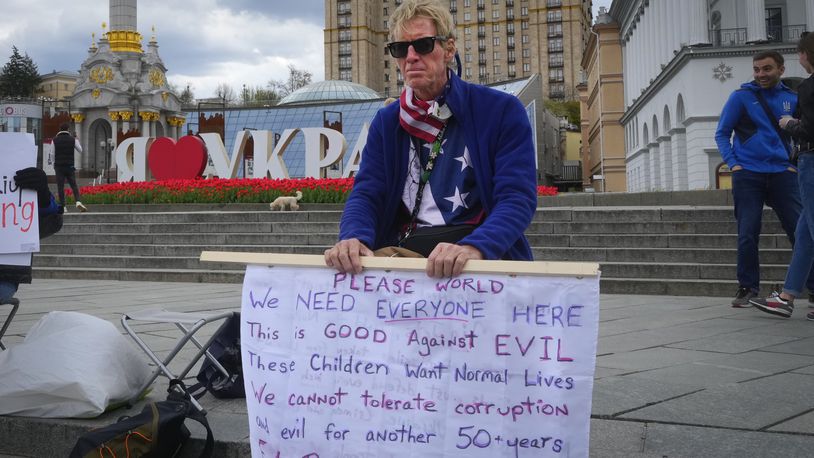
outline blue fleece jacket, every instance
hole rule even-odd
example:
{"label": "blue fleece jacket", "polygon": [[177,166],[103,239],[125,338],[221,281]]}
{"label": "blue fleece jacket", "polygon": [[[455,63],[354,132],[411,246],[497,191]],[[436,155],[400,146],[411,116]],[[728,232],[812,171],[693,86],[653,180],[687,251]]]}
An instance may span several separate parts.
{"label": "blue fleece jacket", "polygon": [[[451,88],[445,101],[462,129],[476,175],[479,197],[487,216],[483,224],[458,243],[476,247],[486,259],[532,260],[532,254],[524,233],[531,221],[537,205],[535,155],[530,124],[524,107],[516,97],[485,87],[467,83],[452,74]],[[340,224],[340,239],[356,238],[372,249],[396,245],[398,236],[397,217],[407,173],[410,136],[399,126],[399,103],[393,103],[378,111],[372,122],[353,189],[344,209]]]}
{"label": "blue fleece jacket", "polygon": [[[781,138],[756,97],[756,92],[760,91],[777,120],[783,116],[791,116],[796,109],[797,95],[781,83],[771,89],[763,89],[755,81],[751,81],[732,93],[723,108],[715,135],[715,140],[722,157],[730,169],[738,165],[749,171],[764,173],[776,173],[784,171],[791,166],[788,157],[787,140]],[[734,130],[734,144],[730,141]]]}

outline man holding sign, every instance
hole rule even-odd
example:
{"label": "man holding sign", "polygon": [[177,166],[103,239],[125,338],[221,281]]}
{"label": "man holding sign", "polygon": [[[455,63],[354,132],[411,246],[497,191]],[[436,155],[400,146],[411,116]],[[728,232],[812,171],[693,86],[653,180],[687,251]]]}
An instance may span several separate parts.
{"label": "man holding sign", "polygon": [[406,0],[395,10],[389,21],[391,42],[387,47],[404,77],[405,87],[398,104],[390,104],[377,113],[370,128],[359,171],[340,223],[340,241],[325,252],[326,264],[342,272],[361,273],[361,257],[374,255],[373,251],[390,246],[397,246],[428,257],[427,274],[432,277],[458,276],[469,259],[498,259],[531,260],[532,254],[524,233],[536,209],[536,187],[534,149],[529,121],[524,108],[517,97],[463,81],[447,67],[456,54],[453,19],[448,10],[436,0]]}

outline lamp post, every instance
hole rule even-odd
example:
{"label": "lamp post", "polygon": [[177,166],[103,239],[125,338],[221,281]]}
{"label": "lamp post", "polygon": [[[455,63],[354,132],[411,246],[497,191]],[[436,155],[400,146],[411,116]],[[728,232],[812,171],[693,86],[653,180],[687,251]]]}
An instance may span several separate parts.
{"label": "lamp post", "polygon": [[99,144],[104,154],[104,172],[106,183],[110,184],[110,173],[109,175],[111,160],[111,155],[115,145],[113,138],[108,138],[106,139],[102,139]]}

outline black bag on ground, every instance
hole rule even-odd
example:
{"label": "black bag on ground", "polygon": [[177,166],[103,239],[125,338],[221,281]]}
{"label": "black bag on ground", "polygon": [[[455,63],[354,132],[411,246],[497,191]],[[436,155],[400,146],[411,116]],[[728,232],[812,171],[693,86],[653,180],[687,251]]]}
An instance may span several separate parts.
{"label": "black bag on ground", "polygon": [[438,244],[443,242],[450,243],[456,243],[473,232],[477,226],[473,225],[457,225],[455,226],[442,226],[420,227],[415,228],[410,234],[399,242],[399,246],[418,253],[427,258]]}
{"label": "black bag on ground", "polygon": [[229,373],[228,377],[223,375],[208,358],[204,358],[197,377],[198,383],[190,387],[190,392],[195,393],[196,398],[204,395],[199,390],[203,388],[217,398],[246,398],[242,370],[242,362],[240,344],[240,312],[235,312],[219,330],[217,335],[208,348],[209,352],[223,367]]}
{"label": "black bag on ground", "polygon": [[[207,432],[206,444],[200,458],[211,458],[214,442],[211,429],[205,416],[205,412],[199,411],[192,405],[182,383],[178,381],[171,381],[168,400],[148,403],[139,414],[131,417],[122,417],[116,423],[90,431],[80,437],[70,454],[70,458],[128,457],[133,458],[166,458],[175,457],[190,436],[190,432],[184,424],[185,419],[189,418],[202,424]],[[173,389],[173,384],[180,384],[182,391],[180,393]]]}

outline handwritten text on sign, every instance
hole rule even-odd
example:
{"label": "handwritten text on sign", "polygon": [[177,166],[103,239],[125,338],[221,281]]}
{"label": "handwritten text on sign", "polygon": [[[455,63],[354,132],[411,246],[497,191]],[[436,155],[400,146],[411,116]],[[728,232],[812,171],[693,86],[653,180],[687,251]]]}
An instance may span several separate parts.
{"label": "handwritten text on sign", "polygon": [[588,456],[589,421],[597,336],[599,278],[519,276],[477,274],[442,280],[432,279],[422,272],[366,270],[361,275],[341,274],[327,268],[248,266],[243,289],[241,339],[253,457],[337,457],[464,456],[469,457]]}

